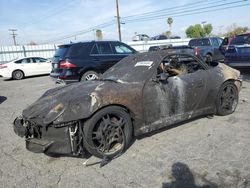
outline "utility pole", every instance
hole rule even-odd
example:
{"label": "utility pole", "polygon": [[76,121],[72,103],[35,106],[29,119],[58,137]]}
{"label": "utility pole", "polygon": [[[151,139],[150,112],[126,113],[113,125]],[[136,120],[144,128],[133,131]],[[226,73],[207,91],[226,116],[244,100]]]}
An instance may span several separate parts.
{"label": "utility pole", "polygon": [[16,29],[9,29],[9,31],[13,32],[11,34],[13,38],[14,43],[15,47],[17,45],[16,40],[16,39],[17,34],[14,32],[18,30]]}
{"label": "utility pole", "polygon": [[121,29],[120,25],[121,25],[120,21],[119,8],[119,4],[118,0],[116,0],[116,6],[117,16],[115,17],[117,17],[118,31],[119,37],[119,41],[121,41]]}

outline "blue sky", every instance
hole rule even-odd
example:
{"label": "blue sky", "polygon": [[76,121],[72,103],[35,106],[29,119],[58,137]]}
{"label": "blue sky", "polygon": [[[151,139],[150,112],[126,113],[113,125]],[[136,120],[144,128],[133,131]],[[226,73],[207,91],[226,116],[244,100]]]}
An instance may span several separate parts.
{"label": "blue sky", "polygon": [[[55,43],[57,44],[72,41],[90,40],[94,39],[94,32],[92,31],[83,34],[77,35],[77,32],[103,23],[115,21],[116,10],[115,7],[115,0],[21,0],[0,0],[0,45],[13,45],[13,40],[8,29],[17,29],[17,44],[26,44],[32,41],[39,43]],[[215,5],[214,10],[218,4],[239,2],[232,5],[250,4],[250,0],[184,0],[119,0],[120,8],[120,15],[122,19],[128,16],[141,14],[158,10],[165,9],[165,15],[155,20],[148,20],[136,22],[122,24],[122,41],[130,41],[135,32],[148,34],[149,36],[153,36],[169,30],[166,20],[169,17],[173,17],[172,33],[185,38],[185,29],[191,25],[203,22],[211,23],[213,26],[213,33],[217,34],[224,31],[234,23],[240,26],[248,26],[250,29],[250,5],[225,10],[225,6],[217,7],[221,11],[207,12],[203,12],[209,9],[200,9],[199,14],[181,16],[177,16],[176,12],[184,12],[181,14],[189,14],[189,9],[198,9],[201,7],[206,7]],[[113,39],[118,40],[117,25],[113,24],[108,27],[100,28],[103,32],[104,39]],[[62,40],[55,40],[68,35],[73,37]]]}

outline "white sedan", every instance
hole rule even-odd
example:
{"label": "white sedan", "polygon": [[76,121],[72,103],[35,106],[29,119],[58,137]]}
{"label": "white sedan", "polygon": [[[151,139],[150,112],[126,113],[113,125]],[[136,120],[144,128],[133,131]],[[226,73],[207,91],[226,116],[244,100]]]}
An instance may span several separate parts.
{"label": "white sedan", "polygon": [[24,57],[26,58],[21,58],[8,62],[9,63],[0,64],[0,76],[7,78],[12,78],[18,80],[19,80],[27,76],[40,75],[45,74],[49,74],[51,70],[51,62],[44,58],[40,57]]}

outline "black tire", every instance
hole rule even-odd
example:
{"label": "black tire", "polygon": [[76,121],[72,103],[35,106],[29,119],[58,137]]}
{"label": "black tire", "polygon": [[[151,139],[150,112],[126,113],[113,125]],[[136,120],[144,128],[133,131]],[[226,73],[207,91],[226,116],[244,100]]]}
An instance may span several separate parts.
{"label": "black tire", "polygon": [[123,108],[116,106],[111,106],[103,109],[99,111],[83,124],[84,139],[84,145],[88,152],[97,157],[102,158],[105,156],[112,158],[117,156],[124,152],[131,144],[132,136],[132,122],[130,116]]}
{"label": "black tire", "polygon": [[20,70],[15,70],[12,74],[12,78],[16,80],[20,80],[24,78],[24,73]]}
{"label": "black tire", "polygon": [[234,112],[237,106],[239,98],[238,91],[237,87],[236,86],[233,82],[227,81],[221,87],[218,93],[216,102],[217,114],[220,115],[225,116],[223,115],[228,115]]}
{"label": "black tire", "polygon": [[98,73],[97,73],[94,71],[88,71],[84,73],[81,77],[80,81],[88,81],[98,79],[99,76]]}
{"label": "black tire", "polygon": [[204,59],[207,64],[210,64],[213,60],[213,58],[211,54],[206,54],[205,58]]}

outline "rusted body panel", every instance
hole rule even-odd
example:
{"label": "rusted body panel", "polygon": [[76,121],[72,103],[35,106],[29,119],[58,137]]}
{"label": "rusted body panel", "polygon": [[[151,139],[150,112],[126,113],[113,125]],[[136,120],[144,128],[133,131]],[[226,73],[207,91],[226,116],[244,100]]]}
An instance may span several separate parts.
{"label": "rusted body panel", "polygon": [[[79,122],[84,125],[84,121],[88,119],[99,110],[111,105],[116,105],[121,106],[128,111],[133,121],[133,127],[135,136],[145,133],[204,114],[214,114],[216,110],[215,102],[220,88],[223,83],[228,80],[232,80],[236,85],[239,91],[241,87],[240,72],[223,64],[215,63],[209,66],[196,57],[192,56],[199,64],[200,68],[195,73],[169,77],[169,78],[163,81],[156,81],[157,69],[166,56],[176,54],[175,50],[165,51],[150,52],[127,57],[110,69],[104,74],[103,78],[99,80],[73,84],[68,86],[60,87],[47,91],[43,96],[30,106],[24,110],[21,118],[17,118],[14,123],[14,129],[17,134],[28,138],[34,136],[38,139],[43,140],[43,135],[47,135],[45,142],[41,143],[43,152],[49,148],[55,149],[55,145],[51,146],[51,140],[57,144],[57,153],[69,153],[70,149],[72,153],[76,153],[74,148],[81,137],[81,133],[75,134],[78,130],[76,128]],[[53,141],[53,134],[55,138]],[[51,131],[51,133],[46,132]]]}
{"label": "rusted body panel", "polygon": [[[118,105],[126,107],[130,111],[133,118],[138,119],[142,119],[142,107],[141,103],[142,99],[142,95],[141,91],[144,84],[133,83],[129,84],[125,84],[106,81],[91,81],[83,84],[79,83],[66,87],[61,89],[57,88],[46,93],[40,99],[34,103],[28,108],[24,110],[22,116],[26,119],[31,119],[37,124],[46,126],[52,123],[55,124],[65,123],[66,122],[88,118],[94,113],[98,110],[106,106],[113,105]],[[54,109],[58,108],[58,104],[61,109]]]}

